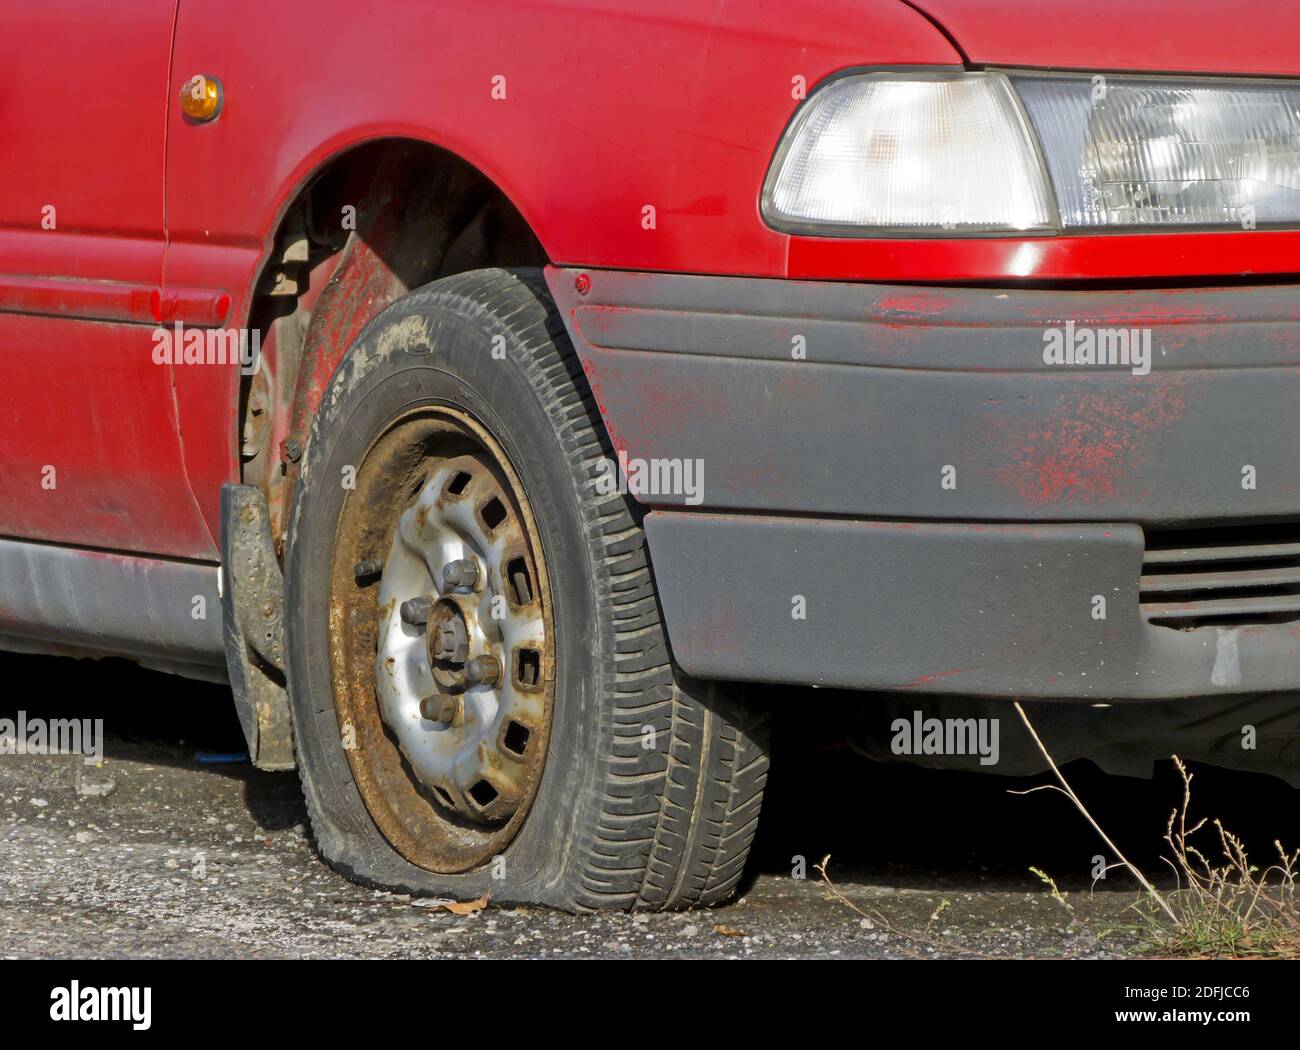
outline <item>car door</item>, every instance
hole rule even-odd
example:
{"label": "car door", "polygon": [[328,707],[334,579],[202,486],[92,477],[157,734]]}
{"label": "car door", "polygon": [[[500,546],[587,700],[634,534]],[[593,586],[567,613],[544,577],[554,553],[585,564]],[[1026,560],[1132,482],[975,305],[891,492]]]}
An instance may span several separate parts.
{"label": "car door", "polygon": [[177,0],[45,0],[30,4],[6,4],[0,12],[0,535],[77,546],[210,558],[216,549],[186,479],[174,406],[173,370],[165,355],[155,353],[157,323],[185,317],[175,304],[200,301],[162,294],[165,140],[170,52]]}

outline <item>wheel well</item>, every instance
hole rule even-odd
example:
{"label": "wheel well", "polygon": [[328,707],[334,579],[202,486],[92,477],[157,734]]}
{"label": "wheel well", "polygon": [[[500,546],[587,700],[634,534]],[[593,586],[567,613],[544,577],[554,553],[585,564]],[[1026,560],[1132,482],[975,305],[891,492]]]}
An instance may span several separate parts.
{"label": "wheel well", "polygon": [[260,333],[261,349],[257,371],[242,380],[238,413],[241,480],[266,490],[277,548],[281,552],[287,508],[296,471],[295,448],[300,448],[325,388],[344,352],[364,325],[383,308],[406,292],[439,278],[483,267],[539,266],[548,262],[544,249],[517,208],[491,180],[456,155],[426,143],[404,140],[380,140],[357,146],[334,157],[310,178],[283,214],[255,288],[248,327]]}

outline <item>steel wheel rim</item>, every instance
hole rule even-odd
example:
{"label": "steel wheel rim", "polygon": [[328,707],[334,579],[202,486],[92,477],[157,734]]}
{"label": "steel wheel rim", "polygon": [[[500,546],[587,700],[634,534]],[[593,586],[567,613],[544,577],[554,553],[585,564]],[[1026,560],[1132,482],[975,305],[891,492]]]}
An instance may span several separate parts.
{"label": "steel wheel rim", "polygon": [[[394,422],[366,453],[341,514],[332,563],[329,632],[336,707],[344,746],[359,792],[377,826],[405,858],[432,871],[455,872],[481,866],[503,851],[522,825],[542,778],[553,706],[555,644],[548,575],[536,523],[518,477],[500,445],[478,421],[459,408],[441,404],[416,411]],[[466,651],[449,660],[436,626],[458,617],[466,628]],[[458,560],[477,566],[476,585],[448,584],[440,570]],[[434,613],[420,625],[402,617],[402,603],[426,598]],[[500,663],[496,678],[473,682],[467,665],[484,656]],[[381,565],[379,574],[357,574],[365,563]]]}

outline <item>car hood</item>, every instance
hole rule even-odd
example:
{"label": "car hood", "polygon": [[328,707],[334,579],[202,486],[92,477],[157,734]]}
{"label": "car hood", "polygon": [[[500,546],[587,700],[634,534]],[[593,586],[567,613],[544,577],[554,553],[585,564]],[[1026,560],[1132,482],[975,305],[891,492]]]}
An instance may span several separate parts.
{"label": "car hood", "polygon": [[1214,3],[1203,0],[903,0],[929,18],[957,43],[969,63],[1089,70],[1300,76],[1300,5],[1294,0],[1236,0]]}

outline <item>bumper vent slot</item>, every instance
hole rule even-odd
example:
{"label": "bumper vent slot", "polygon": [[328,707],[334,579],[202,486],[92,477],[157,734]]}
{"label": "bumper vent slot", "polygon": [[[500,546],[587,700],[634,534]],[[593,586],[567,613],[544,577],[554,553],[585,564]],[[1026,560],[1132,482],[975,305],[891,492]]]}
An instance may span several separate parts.
{"label": "bumper vent slot", "polygon": [[1300,620],[1300,522],[1280,524],[1170,530],[1147,530],[1140,599],[1142,615],[1151,623],[1180,630],[1213,625],[1266,624]]}

